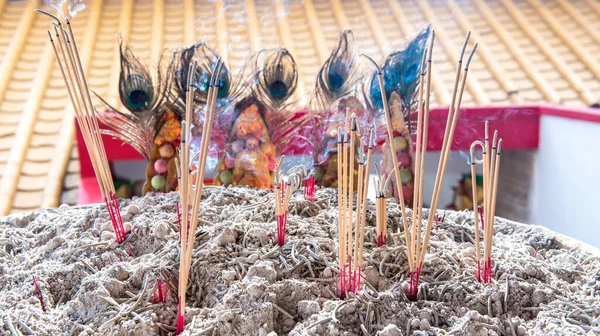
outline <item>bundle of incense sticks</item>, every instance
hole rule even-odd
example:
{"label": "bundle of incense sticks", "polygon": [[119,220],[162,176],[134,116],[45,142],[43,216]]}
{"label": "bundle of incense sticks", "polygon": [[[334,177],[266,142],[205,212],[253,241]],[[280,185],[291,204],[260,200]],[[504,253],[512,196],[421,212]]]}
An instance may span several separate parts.
{"label": "bundle of incense sticks", "polygon": [[110,169],[92,101],[84,72],[75,38],[69,20],[65,20],[66,29],[64,29],[61,20],[55,16],[45,11],[36,9],[39,13],[47,15],[55,20],[54,24],[55,39],[53,39],[52,33],[48,31],[49,38],[74,110],[77,122],[83,136],[86,147],[90,156],[94,171],[110,217],[117,242],[122,243],[126,237]]}
{"label": "bundle of incense sticks", "polygon": [[414,207],[412,217],[412,232],[409,231],[401,183],[393,138],[393,132],[390,113],[385,92],[383,74],[380,68],[373,60],[366,56],[377,68],[377,72],[387,124],[387,128],[391,153],[402,215],[405,238],[409,263],[410,279],[406,293],[407,297],[413,300],[417,298],[420,273],[428,245],[437,207],[441,188],[458,118],[461,103],[468,72],[468,67],[477,47],[476,43],[469,55],[463,71],[461,71],[463,57],[470,34],[468,33],[459,56],[452,96],[436,178],[425,234],[422,241],[423,200],[424,178],[425,174],[427,141],[428,137],[428,126],[430,103],[433,46],[436,33],[432,31],[432,35],[429,46],[425,50],[421,64],[421,80],[419,84],[415,160],[415,190],[413,202]]}
{"label": "bundle of incense sticks", "polygon": [[287,182],[284,182],[281,175],[281,167],[285,156],[282,156],[278,163],[276,165],[274,173],[275,205],[275,212],[277,223],[277,241],[279,246],[283,246],[285,243],[285,238],[287,226],[287,217],[289,206],[289,201],[291,198],[292,193],[300,187],[307,174],[306,170],[304,166],[297,166],[292,168],[288,171]]}
{"label": "bundle of incense sticks", "polygon": [[[354,250],[353,257],[355,261],[352,275],[353,279],[350,284],[350,290],[355,293],[360,290],[360,281],[363,262],[364,236],[366,221],[367,195],[368,195],[370,170],[374,145],[375,135],[374,130],[370,130],[368,140],[366,157],[365,159],[364,146],[365,138],[361,136],[359,144],[358,177],[357,200],[357,208],[354,228]],[[350,179],[353,179],[353,166],[348,166],[351,170]],[[353,198],[352,193],[348,197]],[[354,118],[355,122],[358,119]]]}
{"label": "bundle of incense sticks", "polygon": [[[491,254],[496,203],[502,139],[498,139],[498,131],[495,131],[493,136],[491,154],[489,150],[489,122],[485,121],[485,137],[484,142],[476,141],[471,145],[471,172],[473,199],[474,225],[475,231],[476,257],[477,267],[476,271],[478,280],[484,283],[491,283],[492,274],[491,267]],[[484,232],[484,265],[483,276],[481,272],[480,232],[477,217],[478,208],[477,199],[476,173],[475,164],[477,163],[483,164],[483,170],[484,184],[483,188],[484,194],[483,201],[482,228]],[[481,146],[483,156],[481,160],[476,159],[475,154],[475,147]],[[484,226],[484,221],[489,224]]]}
{"label": "bundle of incense sticks", "polygon": [[198,222],[199,208],[203,187],[207,154],[214,117],[218,87],[218,74],[220,74],[223,63],[219,57],[215,65],[209,84],[208,98],[205,108],[205,116],[202,131],[200,150],[197,154],[198,160],[195,182],[193,180],[190,167],[194,159],[190,151],[190,128],[194,111],[193,106],[195,90],[194,76],[197,62],[190,64],[186,94],[185,111],[185,118],[182,122],[182,129],[181,144],[179,150],[179,157],[176,162],[177,166],[181,207],[181,217],[180,234],[181,239],[180,258],[179,283],[178,289],[179,299],[176,333],[181,333],[184,329],[185,300],[192,254],[195,238],[195,233]]}
{"label": "bundle of incense sticks", "polygon": [[313,172],[304,182],[304,195],[307,200],[311,202],[315,202],[315,179],[314,174]]}
{"label": "bundle of incense sticks", "polygon": [[[345,124],[345,133],[338,127],[338,202],[339,206],[338,221],[339,243],[340,297],[344,298],[348,291],[355,292],[360,289],[360,277],[363,260],[364,231],[366,220],[366,212],[368,185],[374,140],[374,131],[370,130],[367,153],[365,159],[364,147],[365,137],[361,136],[358,127],[358,120],[354,114],[351,118],[347,109]],[[358,163],[358,179],[356,203],[356,215],[353,214],[354,202],[354,171],[355,163]],[[359,147],[359,159],[357,160],[356,155],[357,139]],[[352,263],[354,258],[354,267]]]}
{"label": "bundle of incense sticks", "polygon": [[390,172],[386,178],[385,174],[376,163],[375,166],[377,173],[377,178],[374,178],[375,193],[376,203],[376,223],[377,245],[379,247],[383,245],[387,244],[387,222],[386,191],[391,177],[394,172]]}
{"label": "bundle of incense sticks", "polygon": [[168,284],[167,282],[157,281],[157,287],[156,289],[153,293],[153,304],[160,303],[165,303],[167,299],[168,289]]}

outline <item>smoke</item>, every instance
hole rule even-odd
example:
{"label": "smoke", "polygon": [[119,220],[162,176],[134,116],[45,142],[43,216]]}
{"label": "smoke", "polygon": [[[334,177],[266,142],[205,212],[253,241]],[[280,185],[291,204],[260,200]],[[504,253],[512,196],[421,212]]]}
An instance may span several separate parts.
{"label": "smoke", "polygon": [[45,0],[45,4],[50,8],[54,10],[58,17],[62,17],[62,9],[65,3],[67,3],[67,11],[69,19],[75,18],[77,14],[86,8],[85,4],[84,4],[83,0]]}

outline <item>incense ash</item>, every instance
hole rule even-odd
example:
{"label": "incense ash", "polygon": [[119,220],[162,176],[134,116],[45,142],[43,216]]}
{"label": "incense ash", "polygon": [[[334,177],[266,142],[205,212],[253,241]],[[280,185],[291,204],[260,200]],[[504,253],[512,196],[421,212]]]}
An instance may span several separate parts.
{"label": "incense ash", "polygon": [[[571,239],[538,226],[527,226],[498,218],[495,219],[492,283],[487,285],[478,281],[475,272],[474,223],[472,211],[445,211],[446,218],[432,234],[430,247],[421,272],[419,293],[416,301],[408,300],[403,285],[409,276],[406,246],[403,235],[394,234],[402,225],[401,210],[392,199],[387,200],[388,226],[387,244],[377,247],[376,207],[368,200],[366,209],[361,289],[341,300],[338,286],[337,225],[331,225],[338,213],[336,189],[316,189],[314,204],[306,201],[300,189],[290,197],[285,245],[278,246],[273,193],[262,189],[207,187],[202,190],[201,207],[186,292],[185,328],[181,335],[336,335],[341,334],[416,335],[517,335],[595,332],[600,314],[600,258]],[[36,334],[115,335],[165,335],[174,333],[178,310],[179,239],[176,206],[181,200],[175,192],[120,201],[123,219],[133,228],[123,243],[103,239],[103,233],[113,231],[105,206],[63,207],[53,210],[40,210],[25,216],[3,218],[0,227],[3,233],[0,257],[3,284],[0,288],[0,308],[5,331],[9,322],[24,334],[27,327]],[[166,301],[152,303],[160,281],[163,285]],[[35,275],[47,309],[44,314],[32,280]]]}
{"label": "incense ash", "polygon": [[[438,212],[438,203],[460,113],[470,65],[478,46],[469,31],[456,55],[456,70],[430,202],[424,201],[426,163],[433,76],[435,31],[428,25],[401,50],[389,54],[381,65],[368,55],[360,54],[352,32],[346,29],[319,71],[306,114],[289,112],[298,81],[298,69],[290,52],[283,48],[259,51],[250,61],[251,75],[232,75],[225,60],[203,42],[173,51],[166,69],[159,69],[155,88],[148,70],[121,41],[120,98],[131,114],[115,111],[96,113],[70,22],[38,9],[54,21],[48,37],[94,169],[105,204],[41,210],[29,214],[3,218],[0,224],[0,330],[14,335],[376,335],[507,335],[600,334],[600,252],[542,227],[519,224],[495,216],[503,138],[495,131],[490,143],[489,121],[482,121],[484,137],[471,145],[472,210]],[[131,145],[148,160],[144,196],[118,200],[101,134],[112,135]],[[483,166],[482,204],[478,204],[477,163]],[[211,167],[217,172],[211,186],[204,178]],[[100,130],[98,118],[112,130]],[[169,79],[161,82],[161,71],[167,71]],[[375,197],[369,200],[369,187],[373,186]]]}

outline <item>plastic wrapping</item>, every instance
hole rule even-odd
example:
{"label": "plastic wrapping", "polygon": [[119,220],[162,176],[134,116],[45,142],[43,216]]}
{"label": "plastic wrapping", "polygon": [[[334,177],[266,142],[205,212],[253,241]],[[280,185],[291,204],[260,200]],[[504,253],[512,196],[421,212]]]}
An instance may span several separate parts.
{"label": "plastic wrapping", "polygon": [[[249,61],[250,74],[245,76],[244,69],[234,76],[223,66],[220,76],[217,98],[217,109],[207,159],[207,170],[216,169],[217,173],[213,182],[218,185],[240,185],[268,189],[273,188],[273,174],[279,150],[287,145],[295,134],[298,123],[293,121],[293,112],[288,110],[286,103],[295,91],[298,75],[295,61],[285,48],[262,50]],[[204,43],[199,43],[179,53],[178,89],[179,96],[186,94],[181,84],[186,82],[184,69],[194,60],[198,60],[195,101],[201,107],[195,112],[194,123],[192,130],[192,150],[198,147],[204,115],[202,108],[207,98],[207,80],[219,56]]]}
{"label": "plastic wrapping", "polygon": [[[413,40],[409,42],[405,49],[393,52],[387,57],[382,68],[385,92],[391,116],[396,153],[395,154],[401,167],[400,174],[404,199],[408,205],[412,207],[414,176],[412,142],[411,136],[415,132],[416,120],[413,120],[413,114],[417,109],[415,96],[420,80],[422,58],[426,43],[429,38],[431,31],[429,26],[421,31]],[[381,91],[376,73],[372,73],[370,84],[365,94],[368,98],[369,108],[375,116],[375,123],[377,142],[381,145],[383,157],[381,164],[384,171],[390,172],[393,168],[389,141],[387,135],[386,121],[381,98]],[[398,199],[397,188],[393,186],[397,181],[392,181],[388,187],[390,192]]]}
{"label": "plastic wrapping", "polygon": [[310,119],[307,123],[311,132],[309,136],[315,145],[316,149],[313,155],[315,180],[317,184],[327,187],[337,187],[337,139],[338,129],[345,129],[348,116],[356,115],[360,129],[364,131],[369,128],[372,123],[372,116],[361,99],[361,87],[363,78],[360,67],[358,48],[355,44],[353,32],[346,30],[341,35],[337,45],[319,72],[314,94],[311,101]]}

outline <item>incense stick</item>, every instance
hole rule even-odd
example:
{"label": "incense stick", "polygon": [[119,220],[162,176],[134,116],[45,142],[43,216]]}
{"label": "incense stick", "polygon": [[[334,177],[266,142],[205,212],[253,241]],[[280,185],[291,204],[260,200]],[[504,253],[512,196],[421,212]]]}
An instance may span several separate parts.
{"label": "incense stick", "polygon": [[[435,38],[435,31],[432,31],[432,35],[429,48],[426,48],[424,54],[427,54],[427,69],[422,65],[422,77],[426,72],[427,76],[427,83],[425,95],[425,104],[422,129],[421,128],[422,136],[422,141],[420,151],[421,155],[420,159],[419,166],[416,166],[418,173],[418,204],[416,205],[418,210],[417,215],[417,230],[418,234],[417,239],[417,246],[420,246],[422,217],[423,211],[423,203],[424,183],[426,163],[426,157],[428,145],[428,130],[430,107],[431,87],[432,65],[432,55]],[[422,252],[419,248],[417,256],[418,261]],[[432,214],[435,215],[435,210]]]}
{"label": "incense stick", "polygon": [[344,212],[344,200],[343,183],[344,179],[343,150],[343,141],[342,126],[338,127],[337,148],[337,161],[338,181],[337,185],[338,191],[338,248],[340,279],[339,288],[340,286],[340,297],[345,298],[345,250],[346,246],[345,241]]}
{"label": "incense stick", "polygon": [[[451,103],[449,107],[448,115],[435,183],[425,235],[421,244],[421,227],[424,181],[424,171],[426,163],[425,156],[427,149],[427,138],[432,60],[432,53],[435,34],[431,35],[430,46],[426,50],[421,62],[422,68],[418,105],[416,159],[415,169],[416,193],[412,198],[416,208],[413,209],[413,219],[412,234],[409,233],[405,209],[398,163],[395,153],[391,120],[381,68],[369,57],[363,54],[377,69],[377,73],[383,106],[386,117],[388,136],[393,164],[393,171],[395,175],[402,214],[409,266],[411,276],[407,296],[411,299],[416,299],[417,295],[420,272],[424,258],[426,254],[444,176],[445,170],[455,131],[467,77],[469,65],[477,47],[477,42],[468,56],[464,69],[462,69],[462,61],[470,35],[470,31],[466,37],[460,52],[453,90]],[[423,63],[427,54],[427,84],[426,93],[423,92],[425,71]],[[424,94],[426,100],[424,109],[422,105]]]}
{"label": "incense stick", "polygon": [[91,99],[91,95],[81,61],[76,41],[69,20],[64,20],[67,30],[63,29],[63,25],[60,19],[45,11],[36,8],[36,12],[49,16],[53,19],[55,40],[49,30],[48,35],[72,105],[80,129],[93,166],[94,172],[96,177],[110,217],[117,242],[122,243],[126,237],[109,165],[97,120]]}
{"label": "incense stick", "polygon": [[217,81],[222,65],[220,57],[216,63],[209,84],[208,98],[205,107],[205,116],[202,131],[200,151],[197,156],[198,160],[196,178],[193,184],[190,167],[195,156],[190,156],[190,128],[192,119],[195,89],[194,77],[197,61],[189,66],[186,93],[185,120],[182,121],[182,132],[180,150],[180,157],[177,162],[179,171],[181,175],[179,189],[182,208],[180,261],[179,282],[178,290],[179,300],[176,333],[182,332],[184,328],[184,320],[186,293],[190,270],[192,253],[195,239],[195,233],[199,217],[199,208],[203,187],[206,160],[212,127],[215,106],[217,97],[216,93],[218,85]]}
{"label": "incense stick", "polygon": [[472,191],[472,196],[474,219],[475,245],[476,249],[476,261],[477,265],[476,269],[477,275],[477,279],[481,281],[481,262],[480,239],[480,230],[478,220],[478,199],[476,177],[476,163],[482,163],[484,160],[477,160],[475,156],[475,147],[478,145],[484,148],[484,143],[480,141],[475,141],[470,148],[470,156]]}
{"label": "incense stick", "polygon": [[[423,54],[421,65],[421,79],[419,83],[419,91],[417,105],[417,124],[416,137],[415,160],[414,166],[415,166],[414,190],[413,197],[412,230],[411,238],[412,236],[411,248],[414,252],[419,250],[417,245],[418,239],[414,238],[420,233],[420,228],[417,224],[418,216],[416,215],[420,212],[420,208],[418,207],[420,194],[419,193],[420,189],[419,186],[421,181],[420,177],[421,173],[420,164],[421,160],[422,138],[423,116],[423,101],[425,78],[425,62],[427,55],[427,47]],[[412,257],[410,261],[412,264]],[[419,230],[416,230],[418,226]]]}
{"label": "incense stick", "polygon": [[[359,181],[361,182],[363,189],[358,191],[360,192],[361,209],[360,216],[357,215],[357,224],[360,220],[360,224],[358,230],[358,255],[356,259],[357,270],[355,276],[355,284],[356,290],[360,290],[360,276],[364,259],[363,258],[364,236],[366,221],[366,214],[367,198],[369,186],[369,181],[370,169],[374,144],[374,130],[370,131],[367,154],[364,170],[364,175]],[[361,143],[361,150],[362,148],[362,141]]]}
{"label": "incense stick", "polygon": [[[494,131],[491,153],[489,151],[489,122],[485,121],[484,141],[476,141],[471,144],[471,172],[473,199],[473,208],[475,220],[475,235],[477,271],[478,280],[484,283],[491,283],[491,253],[493,234],[498,181],[502,139],[498,139],[498,132]],[[483,237],[484,245],[483,256],[484,270],[482,276],[480,271],[481,265],[481,256],[479,230],[477,218],[478,207],[477,200],[477,193],[475,163],[483,163],[483,194],[484,202],[482,219],[486,224],[483,229]],[[474,152],[476,146],[480,146],[483,151],[481,160],[476,159]]]}
{"label": "incense stick", "polygon": [[[446,125],[446,135],[443,144],[443,150],[438,167],[430,209],[430,214],[421,250],[422,252],[418,262],[419,266],[423,262],[427,249],[434,219],[440,192],[444,177],[446,165],[453,140],[454,134],[462,100],[463,93],[467,78],[469,65],[476,50],[478,44],[476,42],[469,55],[462,75],[462,79],[459,92],[458,93],[458,100],[453,98],[451,106],[452,108],[448,111],[452,116],[451,123]],[[460,66],[462,62],[463,53],[471,33],[469,33],[466,39],[459,59],[457,72],[460,71]],[[456,92],[453,95],[454,98]],[[455,83],[456,88],[457,83]]]}
{"label": "incense stick", "polygon": [[412,261],[414,252],[411,247],[411,239],[409,235],[407,218],[406,214],[406,210],[402,188],[402,184],[398,167],[398,163],[393,135],[393,129],[389,107],[387,101],[386,92],[384,83],[383,72],[377,63],[371,58],[364,54],[360,54],[372,63],[377,70],[377,76],[381,93],[381,97],[385,115],[386,117],[386,123],[389,145],[393,166],[393,171],[395,175],[398,195],[401,209],[403,225],[407,244],[407,250],[409,257],[409,267],[411,271],[414,269],[414,265]]}

